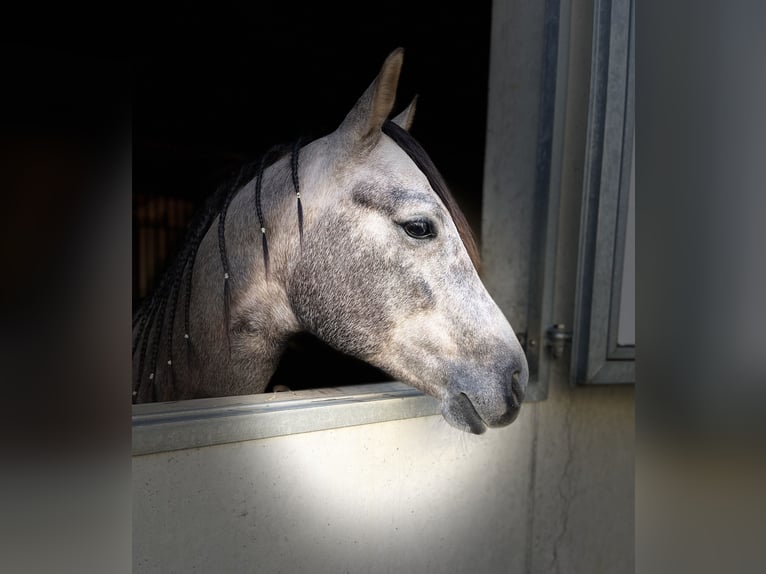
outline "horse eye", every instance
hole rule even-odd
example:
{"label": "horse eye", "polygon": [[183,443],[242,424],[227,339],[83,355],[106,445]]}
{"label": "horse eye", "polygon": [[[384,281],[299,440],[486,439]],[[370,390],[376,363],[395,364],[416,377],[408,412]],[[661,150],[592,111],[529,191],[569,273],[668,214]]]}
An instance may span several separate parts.
{"label": "horse eye", "polygon": [[435,236],[435,235],[429,222],[424,220],[416,220],[410,221],[402,225],[407,234],[414,238],[423,239]]}

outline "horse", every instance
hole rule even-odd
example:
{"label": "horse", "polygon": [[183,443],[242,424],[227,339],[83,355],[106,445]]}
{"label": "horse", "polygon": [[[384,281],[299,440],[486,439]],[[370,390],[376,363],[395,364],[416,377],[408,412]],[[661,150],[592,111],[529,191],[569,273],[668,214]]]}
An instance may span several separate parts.
{"label": "horse", "polygon": [[133,324],[133,403],[263,393],[292,335],[308,332],[334,349],[369,364],[439,400],[443,417],[454,428],[476,434],[512,423],[518,415],[527,385],[528,368],[524,352],[511,326],[480,280],[478,249],[467,222],[430,157],[410,133],[418,97],[390,121],[403,59],[402,47],[390,52],[376,77],[332,134],[271,149],[258,160],[242,167],[233,179],[213,193],[189,228],[182,248],[156,289],[135,312]]}

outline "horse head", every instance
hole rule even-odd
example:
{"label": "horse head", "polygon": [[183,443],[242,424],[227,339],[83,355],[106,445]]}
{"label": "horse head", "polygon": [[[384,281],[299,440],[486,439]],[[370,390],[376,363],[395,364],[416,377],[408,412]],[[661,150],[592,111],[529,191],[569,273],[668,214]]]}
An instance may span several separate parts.
{"label": "horse head", "polygon": [[408,133],[415,113],[415,101],[391,121],[387,119],[393,108],[403,56],[401,48],[388,55],[378,75],[334,133],[308,144],[301,152],[305,230],[301,249],[296,251],[285,278],[290,308],[301,327],[339,350],[363,360],[440,400],[444,417],[452,426],[478,434],[489,428],[508,425],[517,417],[528,380],[528,367],[523,350],[511,326],[482,283],[477,268],[476,249],[467,224],[427,154]]}

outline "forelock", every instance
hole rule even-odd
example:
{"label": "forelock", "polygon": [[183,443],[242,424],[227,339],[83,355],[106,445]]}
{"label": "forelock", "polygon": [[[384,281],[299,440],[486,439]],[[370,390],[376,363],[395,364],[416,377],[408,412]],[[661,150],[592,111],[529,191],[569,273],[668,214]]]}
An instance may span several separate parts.
{"label": "forelock", "polygon": [[419,143],[405,130],[391,121],[387,121],[383,126],[382,130],[387,135],[401,148],[405,151],[428,180],[431,187],[444,204],[456,227],[460,237],[476,270],[480,271],[480,254],[473,233],[467,220],[463,214],[440,173],[428,155]]}

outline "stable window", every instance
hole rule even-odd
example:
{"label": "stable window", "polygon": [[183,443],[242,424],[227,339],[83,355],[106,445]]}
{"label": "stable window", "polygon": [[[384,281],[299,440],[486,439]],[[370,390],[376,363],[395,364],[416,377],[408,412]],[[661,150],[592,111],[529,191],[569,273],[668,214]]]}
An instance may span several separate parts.
{"label": "stable window", "polygon": [[[567,118],[578,98],[569,91],[570,2],[555,0],[544,3],[512,4],[497,1],[492,5],[488,93],[486,104],[486,144],[483,157],[483,182],[472,193],[468,179],[449,182],[474,229],[480,234],[485,285],[510,321],[525,348],[531,370],[526,401],[545,400],[552,362],[571,360],[571,379],[575,384],[635,382],[635,235],[634,218],[635,192],[633,97],[634,3],[630,0],[596,0],[594,4],[591,77],[583,115],[588,118],[579,161],[585,167],[580,186],[582,198],[576,205],[561,195]],[[134,450],[141,453],[438,414],[438,401],[396,381],[282,393],[208,399],[163,405],[149,404],[134,406]],[[188,198],[152,199],[152,193],[182,188],[195,200],[210,191],[213,180],[193,176],[193,166],[212,164],[221,169],[235,159],[224,151],[196,148],[193,140],[170,148],[160,141],[139,141],[137,158],[153,149],[149,161],[168,166],[165,179],[147,179],[138,168],[136,178],[147,194],[134,196],[134,248],[142,256],[162,262],[172,251],[174,239],[161,227],[182,228],[190,214]],[[434,135],[424,124],[436,113],[424,97],[415,134],[443,172],[455,142]],[[554,296],[562,291],[556,280],[557,266],[575,265],[577,282],[570,287],[575,317],[563,322]],[[577,220],[580,242],[571,248],[575,256],[562,263],[558,239],[561,224]],[[284,118],[278,134],[266,132],[258,149],[301,129],[301,117]],[[134,262],[134,296],[145,295],[154,271]],[[351,89],[345,102],[324,101],[339,119],[356,94]],[[221,62],[190,60],[189,67],[219,66]],[[416,87],[417,79],[403,74],[404,101],[408,82]],[[374,380],[353,375],[344,382],[369,383]],[[299,111],[305,90],[289,104]],[[373,58],[364,65],[374,73],[379,63]],[[317,131],[324,134],[335,128],[330,123]],[[336,383],[335,372],[321,376]],[[229,119],[224,109],[215,122]],[[146,79],[154,88],[160,78]],[[476,150],[466,161],[476,162]],[[178,107],[178,98],[165,98]]]}
{"label": "stable window", "polygon": [[[334,130],[378,72],[383,58],[401,42],[406,51],[394,113],[398,113],[417,93],[419,101],[412,132],[440,170],[476,235],[480,235],[487,77],[492,1],[485,1],[459,12],[445,12],[435,28],[431,10],[378,16],[364,45],[349,51],[346,39],[336,43],[314,20],[292,22],[296,41],[282,47],[279,54],[272,54],[273,40],[267,32],[243,44],[154,54],[139,67],[134,141],[133,295],[135,304],[148,294],[179,245],[194,208],[200,206],[224,176],[244,158],[257,155],[277,143],[326,135]],[[294,391],[134,406],[134,451],[140,453],[196,446],[436,414],[441,413],[438,401],[394,380],[370,366],[335,352],[311,336],[297,336],[291,344],[270,385],[284,384]],[[454,43],[454,37],[472,38],[467,44]],[[381,35],[371,32],[379,26]]]}
{"label": "stable window", "polygon": [[572,364],[572,378],[577,384],[635,383],[635,208],[634,89],[634,5],[632,0],[600,0],[595,3],[594,38],[593,57],[580,237],[580,258],[578,273]]}
{"label": "stable window", "polygon": [[[569,360],[572,384],[635,382],[635,245],[634,95],[634,4],[632,0],[595,0],[590,35],[582,22],[570,22],[570,2],[553,1],[535,6],[497,5],[494,16],[493,61],[490,88],[483,213],[483,241],[488,268],[487,286],[520,334],[531,370],[527,400],[545,400],[553,362]],[[578,72],[588,55],[592,66],[589,80]],[[519,20],[535,24],[523,30],[507,29]]]}

